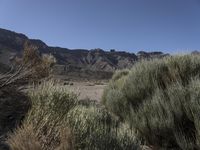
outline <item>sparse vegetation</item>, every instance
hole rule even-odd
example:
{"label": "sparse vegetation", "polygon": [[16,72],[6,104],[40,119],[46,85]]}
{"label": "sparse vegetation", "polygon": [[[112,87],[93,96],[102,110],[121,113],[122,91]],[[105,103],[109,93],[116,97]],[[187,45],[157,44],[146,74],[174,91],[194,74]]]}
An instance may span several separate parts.
{"label": "sparse vegetation", "polygon": [[52,81],[47,81],[38,86],[36,86],[28,93],[32,103],[32,107],[29,112],[26,116],[24,120],[22,125],[13,133],[9,136],[8,140],[8,144],[15,150],[21,150],[25,149],[29,150],[32,147],[36,149],[47,150],[51,150],[58,149],[56,150],[89,149],[97,149],[101,150],[108,149],[115,149],[120,150],[127,149],[135,149],[139,148],[136,140],[134,134],[131,134],[132,131],[129,129],[127,125],[119,123],[116,118],[107,112],[105,108],[94,103],[90,103],[89,100],[87,106],[77,101],[77,96],[66,89],[66,86],[61,86]]}
{"label": "sparse vegetation", "polygon": [[42,147],[35,133],[32,125],[27,125],[25,126],[24,124],[24,126],[17,129],[18,130],[14,132],[14,133],[10,135],[9,140],[7,141],[9,145],[12,150],[42,150]]}
{"label": "sparse vegetation", "polygon": [[181,149],[185,150],[192,149],[199,149],[199,132],[200,128],[199,123],[200,105],[199,107],[200,83],[200,56],[186,55],[184,56],[178,56],[166,58],[161,60],[143,61],[137,64],[130,70],[129,74],[125,74],[116,79],[117,78],[112,79],[107,89],[105,90],[102,102],[106,106],[109,111],[113,113],[124,121],[128,122],[132,129],[139,134],[136,135],[144,144],[151,145],[155,148],[160,149],[162,148],[167,149]]}
{"label": "sparse vegetation", "polygon": [[29,99],[29,97],[19,90],[16,86],[16,82],[23,77],[24,77],[24,73],[20,75],[20,71],[14,74],[10,75],[11,74],[3,74],[5,75],[0,74],[0,150],[2,147],[2,143],[1,142],[5,140],[8,133],[9,132],[13,131],[17,126],[21,124],[24,117],[28,111],[31,105]]}
{"label": "sparse vegetation", "polygon": [[26,66],[31,72],[32,73],[30,77],[28,77],[34,81],[42,78],[47,77],[50,75],[51,71],[51,69],[53,65],[56,61],[56,60],[53,55],[45,54],[41,55],[38,50],[38,47],[31,43],[27,41],[24,45],[24,52],[22,60],[21,65]]}
{"label": "sparse vegetation", "polygon": [[104,83],[102,81],[98,80],[97,79],[94,83],[94,85],[104,85]]}
{"label": "sparse vegetation", "polygon": [[[63,137],[61,137],[63,131],[68,129],[68,128],[65,123],[65,119],[67,114],[69,110],[76,106],[77,102],[77,96],[74,94],[68,91],[64,86],[60,86],[56,85],[53,81],[48,81],[50,82],[45,82],[40,85],[35,87],[34,89],[30,91],[29,95],[31,99],[32,103],[32,107],[28,114],[27,115],[24,121],[24,124],[33,126],[33,131],[36,135],[36,136],[40,143],[43,150],[48,150],[52,149],[53,150],[58,147],[60,146],[61,142],[64,137]],[[70,137],[65,137],[66,138],[68,139]]]}
{"label": "sparse vegetation", "polygon": [[[114,149],[118,150],[141,149],[140,145],[146,145],[155,149],[182,149],[184,150],[200,148],[200,124],[199,119],[200,109],[200,103],[199,99],[200,93],[200,56],[191,55],[171,57],[163,59],[139,62],[130,70],[117,71],[106,88],[102,98],[102,104],[89,100],[79,101],[77,95],[68,90],[69,86],[59,85],[58,82],[52,80],[42,82],[29,89],[27,96],[14,89],[13,93],[9,95],[13,101],[15,95],[19,94],[16,99],[21,97],[23,102],[15,100],[20,103],[13,104],[13,110],[6,113],[2,110],[0,120],[6,124],[1,124],[6,134],[12,132],[7,136],[7,144],[14,150],[58,150],[91,149],[99,150]],[[10,89],[12,84],[18,79],[22,79],[24,75],[20,78],[9,75],[1,75],[0,79],[1,93],[2,97]],[[15,112],[19,118],[15,118],[15,122],[7,122],[6,118],[10,115],[10,112]],[[12,124],[11,129],[5,128],[8,124]],[[10,88],[7,90],[3,89]]]}

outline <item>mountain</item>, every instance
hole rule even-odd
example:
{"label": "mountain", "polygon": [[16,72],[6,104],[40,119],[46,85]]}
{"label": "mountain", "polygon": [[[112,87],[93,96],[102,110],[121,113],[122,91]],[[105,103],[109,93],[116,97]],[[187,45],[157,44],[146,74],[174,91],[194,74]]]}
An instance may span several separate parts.
{"label": "mountain", "polygon": [[40,53],[43,54],[52,54],[56,58],[57,62],[54,68],[54,73],[59,75],[78,76],[85,78],[86,77],[95,76],[95,78],[103,78],[110,77],[115,70],[120,69],[129,68],[133,66],[136,61],[143,59],[160,58],[168,55],[161,52],[149,52],[141,51],[136,54],[123,51],[117,51],[113,49],[109,51],[105,51],[101,49],[94,49],[90,50],[82,49],[70,49],[57,47],[53,47],[46,45],[43,41],[35,39],[29,39],[26,35],[7,30],[3,29],[0,29],[0,64],[5,65],[11,65],[10,61],[13,57],[18,56],[22,56],[24,43],[28,40],[33,44],[37,46]]}

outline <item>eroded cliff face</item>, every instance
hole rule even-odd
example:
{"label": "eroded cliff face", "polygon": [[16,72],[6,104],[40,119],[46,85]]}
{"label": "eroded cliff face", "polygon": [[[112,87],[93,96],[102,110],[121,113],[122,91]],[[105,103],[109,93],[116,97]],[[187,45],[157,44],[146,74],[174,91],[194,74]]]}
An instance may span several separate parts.
{"label": "eroded cliff face", "polygon": [[131,68],[137,60],[145,59],[160,58],[168,55],[161,52],[147,52],[141,51],[136,54],[123,51],[109,50],[111,51],[105,51],[101,49],[94,49],[90,50],[80,49],[71,49],[56,47],[50,47],[40,40],[30,39],[25,35],[17,33],[4,29],[0,29],[0,63],[6,65],[11,65],[12,60],[17,57],[21,57],[23,52],[23,47],[25,42],[28,41],[37,46],[39,51],[41,55],[44,54],[52,54],[56,58],[57,62],[54,69],[55,69],[54,73],[59,74],[82,74],[82,73],[87,74],[87,73],[92,74],[92,72],[102,72],[111,73],[118,69]]}

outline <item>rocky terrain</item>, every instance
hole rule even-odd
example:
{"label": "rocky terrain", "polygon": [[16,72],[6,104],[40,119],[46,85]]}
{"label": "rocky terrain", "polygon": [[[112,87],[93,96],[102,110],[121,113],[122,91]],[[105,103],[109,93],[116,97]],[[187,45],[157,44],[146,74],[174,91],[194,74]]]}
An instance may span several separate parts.
{"label": "rocky terrain", "polygon": [[87,77],[103,79],[101,78],[109,78],[115,70],[119,69],[130,68],[133,64],[139,60],[144,59],[158,58],[163,57],[168,55],[161,52],[150,52],[140,51],[136,54],[123,51],[117,51],[113,49],[109,51],[105,51],[99,48],[90,50],[80,49],[71,49],[56,47],[51,47],[46,45],[43,41],[34,39],[29,39],[26,35],[18,33],[3,29],[0,29],[0,64],[1,68],[0,71],[5,71],[6,69],[5,65],[11,65],[11,62],[18,57],[22,57],[24,42],[28,41],[37,46],[40,53],[43,54],[52,54],[56,58],[57,62],[54,68],[54,73],[58,75],[66,75],[70,77],[74,77],[74,76],[82,78],[87,78]]}

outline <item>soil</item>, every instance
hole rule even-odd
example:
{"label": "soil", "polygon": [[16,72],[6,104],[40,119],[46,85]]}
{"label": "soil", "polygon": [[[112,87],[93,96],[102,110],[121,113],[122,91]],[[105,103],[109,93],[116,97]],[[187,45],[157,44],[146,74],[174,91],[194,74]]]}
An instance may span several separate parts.
{"label": "soil", "polygon": [[69,85],[67,85],[65,86],[69,86],[70,91],[71,91],[79,95],[79,100],[84,100],[88,99],[93,100],[100,102],[101,98],[103,94],[104,88],[106,87],[107,83],[105,81],[91,82],[79,82],[75,81],[77,82],[70,82]]}

